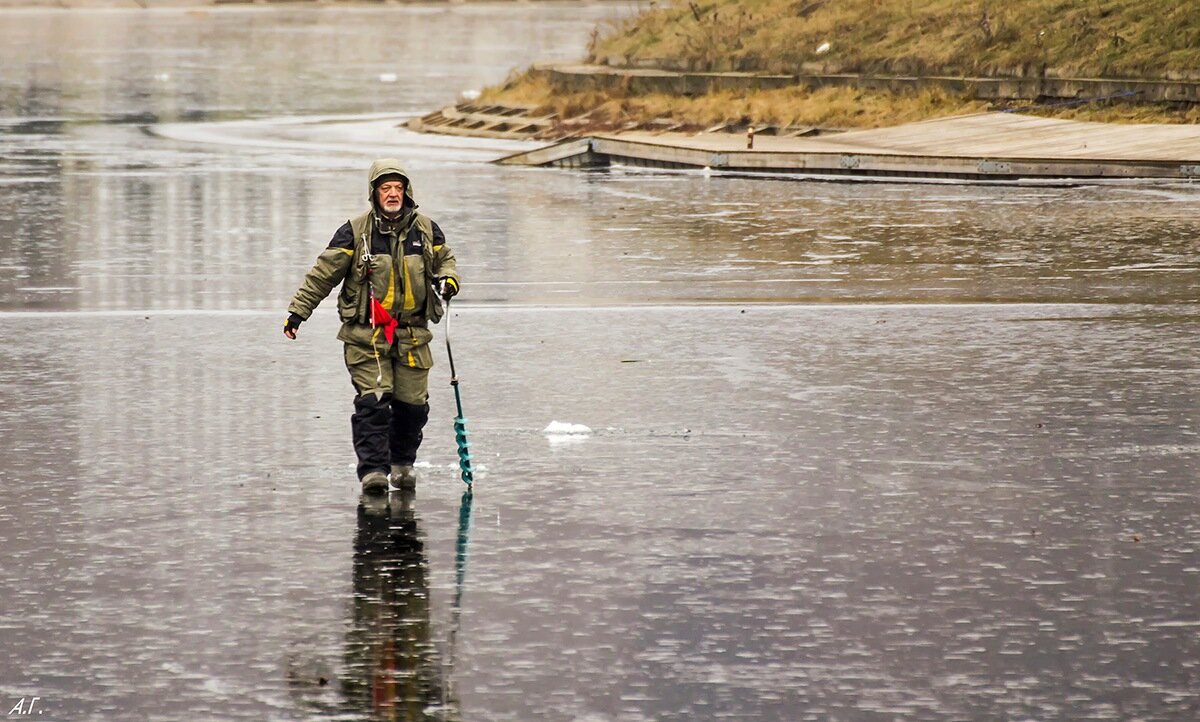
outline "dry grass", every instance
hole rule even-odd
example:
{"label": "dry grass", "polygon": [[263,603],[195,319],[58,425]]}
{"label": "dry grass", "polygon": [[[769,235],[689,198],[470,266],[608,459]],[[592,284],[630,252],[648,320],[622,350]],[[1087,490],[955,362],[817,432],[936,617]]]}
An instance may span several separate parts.
{"label": "dry grass", "polygon": [[[1161,0],[671,0],[665,3],[651,2],[648,10],[597,35],[590,49],[591,59],[613,64],[644,63],[684,70],[740,70],[778,73],[819,72],[870,72],[904,74],[1005,75],[1079,77],[1200,77],[1200,3]],[[830,50],[818,55],[817,48],[828,41]]]}
{"label": "dry grass", "polygon": [[[932,118],[998,109],[985,101],[968,100],[937,89],[897,94],[841,88],[808,89],[800,87],[744,93],[725,91],[694,97],[657,94],[644,95],[592,92],[567,94],[557,93],[545,77],[535,74],[514,75],[505,85],[486,89],[480,99],[485,102],[537,107],[539,113],[554,113],[563,120],[575,119],[575,131],[595,131],[619,129],[628,125],[663,118],[698,130],[723,123],[748,125],[809,126],[828,128],[863,128],[882,127]],[[1200,123],[1200,109],[1180,110],[1162,106],[1144,106],[1115,102],[1074,106],[1038,107],[1031,104],[1010,104],[1004,107],[1044,116],[1103,122],[1148,123]]]}
{"label": "dry grass", "polygon": [[1031,107],[1026,111],[1037,116],[1096,122],[1136,124],[1193,124],[1200,123],[1200,107],[1175,107],[1159,105],[1141,105],[1115,102],[1106,104],[1098,104],[1086,106],[1061,106]]}

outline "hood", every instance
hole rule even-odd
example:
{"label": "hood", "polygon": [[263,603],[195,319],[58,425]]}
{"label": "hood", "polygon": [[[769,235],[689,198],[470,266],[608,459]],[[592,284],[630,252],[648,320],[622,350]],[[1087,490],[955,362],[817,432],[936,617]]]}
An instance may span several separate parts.
{"label": "hood", "polygon": [[375,202],[375,187],[378,179],[386,175],[397,174],[403,177],[405,182],[405,194],[404,209],[406,213],[418,207],[414,197],[412,183],[410,177],[397,160],[393,158],[385,158],[374,161],[370,167],[368,181],[368,199],[372,209],[377,214],[379,210]]}

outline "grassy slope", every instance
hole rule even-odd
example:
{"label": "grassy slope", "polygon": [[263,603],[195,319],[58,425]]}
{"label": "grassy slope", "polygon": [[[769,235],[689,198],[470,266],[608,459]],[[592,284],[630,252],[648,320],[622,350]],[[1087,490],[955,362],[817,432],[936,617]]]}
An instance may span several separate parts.
{"label": "grassy slope", "polygon": [[[803,71],[970,75],[1038,75],[1044,72],[1062,77],[1200,77],[1200,2],[1185,0],[680,0],[652,8],[598,36],[590,51],[596,59],[648,63],[688,70],[737,70],[795,73]],[[828,41],[828,52],[817,55],[817,48]]]}
{"label": "grassy slope", "polygon": [[[793,74],[802,72],[1006,76],[1050,74],[1065,77],[1200,78],[1200,0],[670,0],[597,34],[589,49],[589,61],[691,70],[734,70]],[[654,118],[668,118],[702,128],[722,122],[852,128],[881,126],[960,113],[987,110],[990,106],[935,90],[896,94],[845,89],[808,90],[803,88],[738,94],[726,92],[695,98],[588,93],[562,94],[529,73],[484,92],[487,101],[531,105],[569,117],[587,114],[593,129],[607,129]],[[1200,122],[1200,108],[1174,108],[1116,102],[1033,110],[1042,115],[1108,122]],[[816,53],[822,43],[830,43],[828,52]]]}

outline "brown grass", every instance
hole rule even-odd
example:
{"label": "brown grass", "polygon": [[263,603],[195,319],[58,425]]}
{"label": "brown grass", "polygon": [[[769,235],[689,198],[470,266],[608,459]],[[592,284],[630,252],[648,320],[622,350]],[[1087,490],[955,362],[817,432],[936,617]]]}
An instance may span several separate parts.
{"label": "brown grass", "polygon": [[1160,105],[1139,105],[1130,103],[1114,102],[1109,103],[1074,106],[1025,106],[1031,114],[1047,117],[1096,122],[1148,124],[1193,124],[1200,123],[1200,106],[1192,106],[1176,107]]}
{"label": "brown grass", "polygon": [[[1177,0],[667,0],[598,34],[589,49],[592,60],[618,65],[642,63],[683,70],[744,70],[776,73],[821,72],[869,72],[903,74],[1002,75],[1080,77],[1200,77],[1200,3]],[[830,42],[830,51],[817,55],[818,46]]]}
{"label": "brown grass", "polygon": [[[484,102],[536,107],[538,113],[554,113],[564,121],[572,122],[577,132],[611,130],[662,118],[697,130],[721,124],[801,126],[828,128],[873,128],[939,117],[1000,109],[988,102],[961,98],[937,88],[898,94],[842,88],[807,89],[800,87],[744,93],[721,91],[694,98],[660,94],[630,95],[619,92],[557,93],[546,79],[536,73],[512,76],[504,85],[486,89],[480,99]],[[1039,107],[1027,102],[1002,106],[1043,116],[1103,122],[1145,123],[1200,123],[1200,110],[1112,102],[1074,106]]]}

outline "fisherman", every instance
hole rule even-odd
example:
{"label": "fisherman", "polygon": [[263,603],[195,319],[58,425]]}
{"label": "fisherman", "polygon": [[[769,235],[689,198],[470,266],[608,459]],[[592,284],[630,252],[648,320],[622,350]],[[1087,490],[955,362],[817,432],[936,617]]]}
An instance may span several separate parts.
{"label": "fisherman", "polygon": [[344,357],[356,394],[351,424],[359,478],[365,494],[386,494],[390,483],[403,490],[413,490],[417,482],[413,467],[428,417],[428,377],[432,362],[430,322],[437,323],[443,314],[442,299],[448,301],[460,290],[455,258],[438,225],[417,210],[410,178],[395,159],[377,160],[370,166],[368,196],[372,209],[340,226],[291,300],[283,331],[289,339],[296,339],[297,329],[340,282],[338,310],[342,325],[337,337],[344,343]]}

